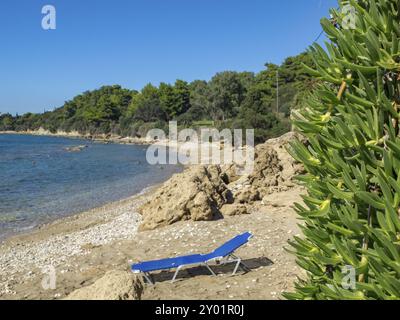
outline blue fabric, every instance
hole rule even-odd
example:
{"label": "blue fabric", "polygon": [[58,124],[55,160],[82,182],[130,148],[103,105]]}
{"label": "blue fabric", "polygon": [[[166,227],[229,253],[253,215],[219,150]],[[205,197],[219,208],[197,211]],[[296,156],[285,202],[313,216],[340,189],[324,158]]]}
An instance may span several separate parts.
{"label": "blue fabric", "polygon": [[220,247],[218,248],[210,254],[213,258],[220,257],[225,257],[232,253],[242,246],[247,243],[252,236],[252,234],[248,232],[245,233],[237,236],[224,244]]}
{"label": "blue fabric", "polygon": [[251,233],[248,232],[241,235],[237,236],[220,247],[211,253],[204,255],[198,254],[166,259],[152,261],[142,262],[131,266],[132,271],[149,272],[159,270],[166,270],[176,268],[180,266],[195,264],[200,264],[206,262],[211,259],[219,257],[225,257],[232,253],[240,247],[247,243],[251,237]]}

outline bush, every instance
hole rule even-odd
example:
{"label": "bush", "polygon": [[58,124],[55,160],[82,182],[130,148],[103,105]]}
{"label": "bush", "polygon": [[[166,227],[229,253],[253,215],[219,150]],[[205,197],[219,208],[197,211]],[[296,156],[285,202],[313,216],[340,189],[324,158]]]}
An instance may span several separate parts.
{"label": "bush", "polygon": [[[305,109],[293,114],[293,124],[309,141],[308,147],[298,142],[291,144],[290,153],[303,164],[308,174],[297,178],[307,189],[308,194],[303,197],[305,205],[296,204],[295,209],[305,223],[302,227],[304,238],[295,238],[290,244],[299,264],[307,273],[307,277],[296,284],[296,292],[284,295],[290,299],[400,299],[400,221],[399,217],[400,193],[400,130],[399,126],[400,66],[399,54],[400,30],[398,15],[400,9],[398,0],[350,1],[357,11],[356,30],[343,29],[343,15],[333,9],[332,13],[335,23],[323,18],[322,25],[332,43],[327,44],[328,54],[317,44],[311,49],[317,70],[307,70],[322,82],[315,94],[309,97]],[[349,268],[353,270],[355,277],[351,278]],[[349,1],[340,1],[341,7]],[[350,278],[346,280],[342,272]]]}

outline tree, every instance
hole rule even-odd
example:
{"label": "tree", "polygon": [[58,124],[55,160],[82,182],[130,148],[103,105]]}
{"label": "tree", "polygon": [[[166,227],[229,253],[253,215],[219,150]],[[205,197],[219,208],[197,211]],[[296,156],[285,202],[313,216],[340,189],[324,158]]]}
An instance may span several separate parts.
{"label": "tree", "polygon": [[304,64],[311,68],[315,67],[310,54],[306,53],[303,53],[295,57],[288,57],[279,69],[279,83],[280,87],[279,94],[279,111],[289,117],[291,110],[301,108],[302,104],[306,95],[313,90],[318,82],[317,80],[311,78],[307,73],[303,67]]}
{"label": "tree", "polygon": [[[344,23],[345,17],[336,10],[331,11],[335,23],[323,18],[322,25],[330,40],[326,52],[316,43],[311,50],[316,69],[305,68],[321,82],[318,88],[307,100],[306,107],[293,115],[294,126],[308,139],[308,145],[298,142],[291,144],[290,151],[294,158],[303,163],[307,173],[297,179],[307,188],[308,194],[303,197],[304,205],[296,204],[295,208],[304,223],[302,227],[304,238],[296,238],[290,243],[299,264],[307,273],[306,278],[296,282],[296,292],[284,295],[290,299],[400,299],[400,143],[399,113],[400,109],[400,57],[399,53],[400,31],[399,17],[400,9],[399,0],[366,0],[350,1],[356,12],[356,29],[346,29]],[[339,2],[341,7],[350,3],[344,0]],[[351,279],[350,269],[355,271],[355,277]],[[343,271],[349,279],[344,278]]]}
{"label": "tree", "polygon": [[236,116],[240,109],[241,103],[245,100],[246,89],[239,74],[236,72],[227,71],[225,72],[217,73],[212,79],[209,84],[211,96],[211,99],[213,120],[218,120],[231,118]]}
{"label": "tree", "polygon": [[173,118],[181,115],[188,111],[190,107],[190,95],[189,86],[187,82],[182,80],[177,80],[175,83],[174,89],[175,101],[175,106],[172,113],[170,114],[171,118]]}
{"label": "tree", "polygon": [[[173,84],[161,83],[158,88],[151,84],[146,85],[140,92],[124,89],[118,85],[104,86],[96,90],[83,92],[61,106],[51,111],[35,115],[26,115],[8,120],[6,127],[11,127],[17,130],[34,130],[40,127],[55,132],[59,130],[68,132],[77,131],[83,134],[101,134],[136,135],[157,124],[161,127],[165,126],[165,122],[171,120],[177,120],[181,126],[202,125],[212,123],[220,128],[224,128],[240,126],[253,126],[259,133],[259,141],[275,136],[288,130],[287,119],[291,109],[301,104],[302,97],[309,88],[303,85],[308,82],[309,77],[299,68],[302,62],[309,64],[306,60],[311,60],[308,54],[304,54],[289,58],[280,66],[267,63],[267,69],[257,74],[250,72],[234,72],[230,71],[218,73],[209,82],[197,80],[189,84],[182,80],[178,80]],[[281,73],[280,82],[281,101],[280,114],[275,114],[274,104],[276,95],[276,72],[279,68]],[[261,110],[262,119],[257,119],[257,110]]]}
{"label": "tree", "polygon": [[138,95],[134,102],[135,103],[134,120],[138,121],[149,122],[155,122],[161,120],[165,121],[167,117],[165,111],[162,109],[158,89],[152,85],[148,83],[142,90],[140,95]]}
{"label": "tree", "polygon": [[8,114],[0,114],[0,131],[6,131],[15,130],[15,125],[13,116],[11,114],[7,113]]}
{"label": "tree", "polygon": [[264,105],[261,92],[257,90],[250,90],[243,104],[238,118],[240,123],[239,124],[240,128],[245,129],[255,129],[255,143],[262,143],[269,139],[280,135],[289,131],[289,127],[281,121],[281,120],[276,114],[272,112]]}
{"label": "tree", "polygon": [[191,83],[189,87],[190,91],[190,103],[191,107],[188,111],[191,121],[195,121],[207,119],[210,119],[211,110],[210,105],[211,105],[210,100],[210,92],[209,87],[206,81],[196,80]]}
{"label": "tree", "polygon": [[174,88],[172,85],[161,82],[159,88],[159,95],[160,103],[161,107],[166,114],[168,118],[169,119],[173,118],[176,114],[176,98]]}

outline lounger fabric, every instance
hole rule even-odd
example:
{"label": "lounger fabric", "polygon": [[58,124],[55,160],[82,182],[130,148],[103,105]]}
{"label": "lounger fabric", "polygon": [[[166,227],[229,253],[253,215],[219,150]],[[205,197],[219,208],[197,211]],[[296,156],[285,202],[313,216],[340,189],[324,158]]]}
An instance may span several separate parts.
{"label": "lounger fabric", "polygon": [[248,232],[245,233],[241,235],[239,235],[227,242],[223,245],[215,250],[211,255],[215,257],[223,257],[227,256],[235,251],[240,247],[247,243],[252,236],[252,234]]}
{"label": "lounger fabric", "polygon": [[176,268],[182,265],[196,264],[204,261],[204,256],[199,254],[191,255],[173,258],[158,260],[144,262],[132,265],[132,270],[136,271],[147,272],[155,271],[160,270],[164,270]]}
{"label": "lounger fabric", "polygon": [[165,270],[177,268],[183,266],[189,265],[202,264],[214,259],[221,258],[225,257],[231,254],[240,247],[247,243],[252,236],[252,234],[248,232],[244,233],[244,234],[237,236],[224,244],[211,253],[202,255],[202,254],[189,255],[180,257],[157,260],[138,263],[131,266],[132,272],[148,272],[160,270]]}

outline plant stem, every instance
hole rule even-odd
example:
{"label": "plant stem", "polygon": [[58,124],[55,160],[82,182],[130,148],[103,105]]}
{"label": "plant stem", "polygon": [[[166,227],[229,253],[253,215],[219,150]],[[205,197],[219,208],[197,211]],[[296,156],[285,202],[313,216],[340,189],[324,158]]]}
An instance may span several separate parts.
{"label": "plant stem", "polygon": [[[364,251],[368,250],[369,246],[369,239],[368,234],[367,232],[364,236],[363,243],[363,251]],[[368,212],[368,226],[372,227],[371,226],[371,213],[372,209],[371,205],[369,205]],[[359,277],[358,281],[362,283],[366,282],[365,281],[366,274],[367,272],[364,273],[359,275]],[[367,259],[363,253],[362,257],[361,262],[362,263]]]}

